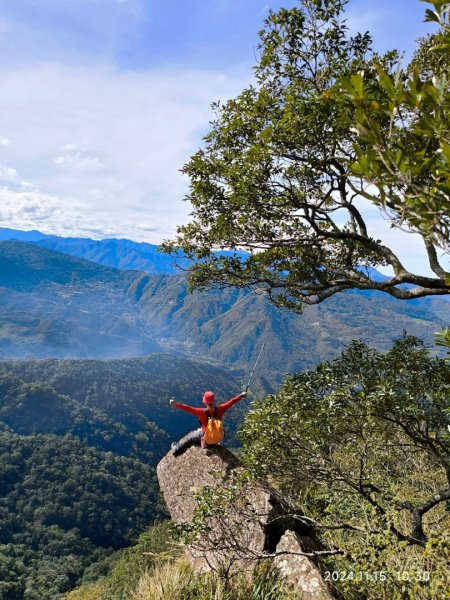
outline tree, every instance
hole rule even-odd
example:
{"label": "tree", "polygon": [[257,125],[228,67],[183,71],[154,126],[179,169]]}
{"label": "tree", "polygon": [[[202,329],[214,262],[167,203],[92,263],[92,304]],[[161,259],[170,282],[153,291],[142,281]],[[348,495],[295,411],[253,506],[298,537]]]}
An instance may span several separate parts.
{"label": "tree", "polygon": [[[445,360],[432,358],[417,338],[405,337],[395,343],[388,353],[382,354],[356,341],[335,361],[323,363],[314,370],[298,374],[288,379],[277,395],[255,403],[245,422],[240,435],[244,445],[243,459],[251,475],[272,482],[298,509],[299,519],[316,526],[322,533],[327,548],[339,548],[343,553],[337,568],[386,571],[389,580],[386,584],[396,589],[396,573],[398,569],[427,570],[426,561],[430,559],[435,583],[447,572],[450,553],[449,525],[450,475],[450,445],[448,399],[450,388],[450,365]],[[380,582],[367,598],[406,597],[382,592]],[[438,588],[423,595],[416,593],[415,598],[439,597]],[[355,593],[355,582],[348,581]]]}
{"label": "tree", "polygon": [[[437,276],[448,280],[449,276],[437,263],[434,244],[448,251],[450,247],[450,81],[447,76],[450,69],[450,42],[449,5],[446,0],[430,1],[435,10],[426,10],[426,20],[439,23],[440,33],[424,38],[408,69],[399,68],[393,76],[380,65],[376,65],[378,84],[377,97],[374,97],[372,76],[367,83],[364,71],[357,73],[337,87],[337,97],[343,93],[351,102],[355,110],[353,121],[358,136],[353,146],[357,157],[348,166],[351,174],[364,180],[368,185],[366,192],[367,198],[379,206],[388,214],[395,226],[404,226],[418,232],[423,236],[429,256],[430,265]],[[387,122],[389,127],[380,127],[382,122]]]}
{"label": "tree", "polygon": [[[194,261],[189,271],[192,287],[226,286],[251,287],[265,291],[276,304],[301,311],[303,304],[318,303],[334,294],[348,289],[379,290],[401,299],[450,293],[450,284],[428,237],[424,235],[434,276],[428,277],[408,272],[392,249],[370,236],[361,207],[366,203],[380,203],[374,194],[367,194],[367,180],[351,171],[359,158],[360,131],[352,125],[358,109],[341,81],[349,81],[358,86],[357,74],[364,70],[365,95],[370,93],[372,102],[385,103],[386,95],[378,74],[380,69],[389,74],[394,72],[397,55],[393,52],[381,57],[371,53],[369,34],[349,36],[342,16],[347,0],[301,0],[299,8],[271,12],[260,35],[260,59],[255,69],[255,84],[248,87],[237,98],[215,106],[216,116],[203,148],[194,154],[183,170],[191,179],[192,222],[178,228],[177,238],[163,245],[168,252],[182,251]],[[390,265],[395,275],[380,282],[371,267]],[[395,205],[388,208],[403,225],[413,226],[414,222]],[[379,126],[383,132],[392,125],[383,112]],[[229,249],[227,253],[213,251]]]}

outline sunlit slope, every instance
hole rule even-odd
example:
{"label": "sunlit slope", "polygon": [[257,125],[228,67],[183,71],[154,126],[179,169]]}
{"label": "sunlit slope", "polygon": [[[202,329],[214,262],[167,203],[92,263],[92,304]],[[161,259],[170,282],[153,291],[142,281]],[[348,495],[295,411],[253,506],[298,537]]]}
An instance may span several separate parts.
{"label": "sunlit slope", "polygon": [[380,349],[387,349],[392,341],[406,331],[433,345],[435,332],[450,321],[450,303],[443,299],[426,299],[404,302],[376,292],[368,293],[348,292],[333,297],[319,305],[306,307],[302,316],[274,308],[263,294],[233,289],[188,293],[185,275],[148,275],[142,272],[115,269],[22,242],[0,242],[0,358],[121,358],[144,355],[153,352],[176,352],[213,360],[240,370],[243,377],[251,368],[261,347],[265,343],[258,372],[274,385],[279,384],[285,373],[311,367],[323,360],[335,357],[351,339],[361,339]]}
{"label": "sunlit slope", "polygon": [[139,300],[150,329],[159,333],[158,342],[162,345],[177,342],[181,348],[197,353],[204,353],[215,360],[245,369],[250,368],[264,342],[265,345],[258,371],[273,383],[280,383],[285,373],[290,373],[311,367],[326,359],[334,358],[353,339],[360,339],[379,349],[388,349],[394,339],[401,337],[404,331],[417,336],[433,345],[435,332],[450,321],[450,303],[444,300],[399,301],[379,292],[363,293],[349,292],[338,295],[318,305],[305,307],[302,316],[278,309],[271,304],[264,295],[236,290],[187,293],[187,283],[183,277],[160,277],[151,277]]}

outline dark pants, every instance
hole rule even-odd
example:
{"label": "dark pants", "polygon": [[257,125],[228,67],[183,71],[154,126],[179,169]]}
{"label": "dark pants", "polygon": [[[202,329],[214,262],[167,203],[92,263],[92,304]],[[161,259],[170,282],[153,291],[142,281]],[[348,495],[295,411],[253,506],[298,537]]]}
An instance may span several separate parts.
{"label": "dark pants", "polygon": [[182,454],[186,449],[194,445],[200,445],[203,432],[201,428],[197,429],[197,430],[190,432],[180,439],[179,441],[172,444],[172,451],[175,456]]}

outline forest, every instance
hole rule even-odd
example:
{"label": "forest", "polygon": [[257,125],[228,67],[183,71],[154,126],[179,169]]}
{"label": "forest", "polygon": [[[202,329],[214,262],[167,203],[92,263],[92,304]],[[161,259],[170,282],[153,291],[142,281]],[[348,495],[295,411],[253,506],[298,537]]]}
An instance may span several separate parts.
{"label": "forest", "polygon": [[[194,574],[186,562],[180,544],[198,535],[226,510],[242,485],[253,479],[269,483],[283,498],[289,507],[289,517],[313,529],[328,551],[320,559],[324,575],[332,586],[336,597],[351,600],[405,598],[425,600],[444,598],[449,586],[448,569],[450,555],[449,467],[450,447],[450,415],[448,399],[450,390],[450,362],[433,356],[419,339],[404,335],[384,354],[356,340],[336,359],[288,377],[277,393],[260,399],[252,404],[238,432],[241,448],[237,451],[245,466],[244,474],[231,482],[229,487],[206,488],[197,495],[198,508],[193,523],[186,528],[176,529],[167,521],[152,526],[139,539],[136,545],[122,553],[107,575],[67,595],[68,600],[119,600],[132,595],[140,600],[163,600],[165,593],[177,600],[217,597],[226,600],[260,598],[295,600],[299,592],[282,581],[274,570],[260,557],[252,576],[245,574],[229,579],[219,571],[203,575]],[[235,547],[235,551],[245,555],[245,547]]]}
{"label": "forest", "polygon": [[[151,523],[167,519],[155,475],[155,466],[174,440],[197,425],[190,417],[174,419],[168,407],[168,399],[175,394],[180,401],[194,404],[205,382],[213,384],[217,394],[225,399],[236,394],[241,383],[227,370],[204,361],[194,361],[181,357],[158,354],[138,359],[99,361],[42,360],[38,361],[7,361],[0,364],[0,515],[0,597],[6,600],[56,598],[83,581],[92,581],[107,573],[111,561],[116,560],[116,551],[132,545]],[[228,443],[232,444],[242,407],[229,420]]]}
{"label": "forest", "polygon": [[[251,291],[267,299],[270,310],[303,316],[312,307],[320,322],[321,306],[335,306],[341,297],[350,329],[358,299],[367,298],[354,337],[368,324],[380,318],[385,345],[381,348],[367,339],[339,340],[329,334],[318,341],[335,352],[297,368],[277,363],[278,379],[255,378],[251,403],[240,403],[230,415],[226,443],[243,459],[243,480],[263,480],[287,501],[292,518],[312,527],[326,550],[313,553],[336,596],[345,600],[433,600],[447,597],[450,586],[450,331],[448,327],[450,216],[450,39],[449,6],[445,0],[426,0],[425,19],[436,25],[436,32],[418,41],[414,57],[405,65],[398,50],[375,53],[369,32],[352,34],[345,22],[345,0],[300,0],[297,7],[270,11],[261,32],[253,83],[233,99],[215,105],[215,115],[203,144],[182,169],[190,181],[191,222],[178,226],[176,237],[162,245],[167,253],[192,259],[188,272],[188,291],[198,294],[212,290],[211,302],[200,306],[191,329],[206,313],[212,340],[222,339],[215,311],[225,289],[244,302]],[[187,415],[170,415],[167,398],[193,403],[200,401],[200,390],[213,388],[219,398],[229,398],[245,387],[244,370],[232,371],[216,363],[184,356],[175,342],[172,352],[119,360],[4,360],[0,365],[0,438],[2,442],[0,589],[5,599],[65,597],[69,600],[191,600],[213,598],[224,600],[292,600],[299,595],[261,558],[251,575],[242,573],[233,580],[221,572],[196,575],[183,558],[180,543],[202,531],[239,489],[239,484],[199,491],[195,521],[183,531],[173,529],[157,489],[154,467],[176,437],[195,426]],[[138,330],[178,312],[179,296],[164,295],[149,309],[153,287],[172,288],[173,282],[130,273],[122,275],[111,269],[114,286],[108,288],[115,312],[141,303]],[[379,210],[395,234],[405,230],[420,237],[429,272],[425,274],[403,263],[393,247],[370,235],[365,208]],[[411,331],[392,336],[396,319],[377,302],[380,297],[412,308],[428,335],[425,341]],[[30,266],[31,292],[50,289],[61,300],[61,284],[71,283],[61,258],[47,252],[38,255],[58,263],[57,280],[42,285]],[[266,362],[277,362],[285,333],[291,344],[302,343],[302,332],[285,324]],[[81,268],[83,282],[104,297],[96,278],[97,267],[70,259]],[[432,313],[439,299],[439,329],[417,308],[422,300]],[[263,313],[246,315],[259,334],[264,330]],[[20,269],[10,275],[15,294],[21,292]],[[230,319],[226,324],[237,335],[247,322]],[[256,347],[254,340],[242,349],[249,365]],[[183,342],[189,347],[191,328],[186,321]],[[303,325],[314,340],[314,320]],[[15,245],[7,242],[5,255],[14,256]],[[114,318],[118,332],[131,329]],[[380,278],[376,268],[389,268],[389,275]],[[107,271],[100,271],[107,288]]]}

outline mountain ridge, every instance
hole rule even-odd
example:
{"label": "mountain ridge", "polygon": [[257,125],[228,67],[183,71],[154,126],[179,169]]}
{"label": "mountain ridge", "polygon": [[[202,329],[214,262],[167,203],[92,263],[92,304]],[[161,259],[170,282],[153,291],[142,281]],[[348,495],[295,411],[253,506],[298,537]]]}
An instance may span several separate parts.
{"label": "mountain ridge", "polygon": [[353,339],[361,339],[384,351],[405,330],[433,345],[435,331],[449,323],[450,303],[437,299],[400,301],[380,292],[363,292],[351,291],[335,296],[320,304],[306,307],[302,315],[278,309],[263,295],[247,290],[231,288],[189,293],[186,275],[148,274],[141,271],[122,270],[19,241],[0,241],[0,262],[2,274],[0,300],[0,358],[124,358],[158,352],[204,357],[246,373],[251,367],[263,342],[267,345],[261,357],[260,368],[272,386],[279,385],[287,372],[295,372],[333,358]]}
{"label": "mountain ridge", "polygon": [[108,238],[100,240],[94,240],[87,238],[66,237],[44,234],[36,230],[27,232],[6,228],[0,228],[0,240],[11,240],[22,241],[39,247],[88,260],[104,266],[128,270],[144,271],[151,274],[163,273],[168,274],[181,273],[181,267],[186,267],[188,263],[187,259],[180,257],[176,259],[159,251],[160,246],[144,242],[137,242],[122,238]]}

